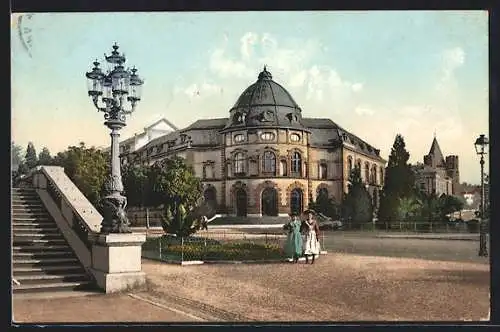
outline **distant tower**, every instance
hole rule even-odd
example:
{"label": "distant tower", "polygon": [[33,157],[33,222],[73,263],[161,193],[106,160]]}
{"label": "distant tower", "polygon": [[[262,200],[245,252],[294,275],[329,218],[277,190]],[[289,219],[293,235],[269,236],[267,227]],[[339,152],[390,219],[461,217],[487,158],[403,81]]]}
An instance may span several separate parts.
{"label": "distant tower", "polygon": [[459,157],[456,155],[451,155],[446,157],[446,170],[447,174],[452,180],[452,191],[453,195],[455,195],[459,194],[460,190],[459,165]]}
{"label": "distant tower", "polygon": [[436,137],[434,137],[430,150],[428,154],[424,156],[424,164],[433,168],[440,167],[444,166],[445,162],[444,158],[438,143]]}

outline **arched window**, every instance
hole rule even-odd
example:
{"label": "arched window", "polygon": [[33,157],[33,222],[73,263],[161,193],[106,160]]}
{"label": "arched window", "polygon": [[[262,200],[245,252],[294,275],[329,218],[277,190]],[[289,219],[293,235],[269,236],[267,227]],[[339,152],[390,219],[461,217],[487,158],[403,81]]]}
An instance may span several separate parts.
{"label": "arched window", "polygon": [[347,172],[349,175],[353,167],[353,160],[351,156],[350,155],[347,159]]}
{"label": "arched window", "polygon": [[365,179],[364,178],[365,182],[365,183],[369,183],[370,181],[370,170],[368,162],[366,162],[365,165],[365,177],[364,175]]}
{"label": "arched window", "polygon": [[301,159],[301,154],[298,152],[294,152],[292,156],[292,158],[291,163],[292,161],[291,167],[291,171],[294,173],[301,173],[301,164],[302,166]]}
{"label": "arched window", "polygon": [[377,177],[377,170],[376,165],[373,165],[372,167],[371,182],[374,184],[378,184]]}
{"label": "arched window", "polygon": [[322,179],[327,179],[327,164],[325,163],[321,163],[319,166],[319,178]]}
{"label": "arched window", "polygon": [[361,172],[362,170],[361,165],[361,161],[359,158],[356,162],[356,166],[359,170]]}
{"label": "arched window", "polygon": [[271,151],[265,151],[263,155],[263,172],[270,173],[274,173],[276,170],[276,158],[275,154]]}
{"label": "arched window", "polygon": [[384,170],[382,166],[380,166],[380,185],[384,185]]}
{"label": "arched window", "polygon": [[234,173],[237,174],[241,174],[245,172],[245,161],[244,154],[241,152],[237,152],[234,156]]}

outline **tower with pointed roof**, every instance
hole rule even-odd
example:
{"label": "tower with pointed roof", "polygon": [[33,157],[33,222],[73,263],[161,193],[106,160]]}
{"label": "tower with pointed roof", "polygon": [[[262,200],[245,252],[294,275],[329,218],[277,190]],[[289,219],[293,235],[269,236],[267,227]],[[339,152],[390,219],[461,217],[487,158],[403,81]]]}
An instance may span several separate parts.
{"label": "tower with pointed roof", "polygon": [[428,193],[435,193],[438,195],[444,194],[451,195],[455,195],[460,192],[459,171],[459,163],[458,156],[454,155],[444,156],[438,142],[435,134],[428,154],[424,156],[424,163],[416,166],[415,168],[417,186],[422,190]]}

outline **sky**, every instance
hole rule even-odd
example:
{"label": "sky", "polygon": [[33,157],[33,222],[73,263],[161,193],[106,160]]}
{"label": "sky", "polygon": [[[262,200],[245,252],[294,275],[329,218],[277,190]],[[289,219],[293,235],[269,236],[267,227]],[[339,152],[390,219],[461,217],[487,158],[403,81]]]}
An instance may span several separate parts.
{"label": "sky", "polygon": [[104,53],[108,54],[116,41],[127,58],[126,66],[138,68],[138,74],[145,80],[142,99],[121,133],[121,139],[126,139],[164,116],[181,129],[198,119],[227,117],[231,108],[245,88],[256,81],[258,74],[266,64],[275,81],[287,89],[301,108],[304,117],[328,118],[381,150],[382,157],[388,158],[396,133],[403,135],[412,163],[422,162],[436,136],[444,155],[459,155],[461,181],[477,184],[480,180],[479,160],[473,145],[480,133],[488,134],[488,15],[486,11],[330,11],[284,12],[210,12],[56,13],[12,14],[11,21],[12,140],[24,148],[32,140],[38,152],[45,146],[54,154],[82,141],[89,146],[104,147],[110,144],[109,130],[103,125],[103,114],[96,110],[87,94],[85,72],[90,71],[94,60],[104,61]]}

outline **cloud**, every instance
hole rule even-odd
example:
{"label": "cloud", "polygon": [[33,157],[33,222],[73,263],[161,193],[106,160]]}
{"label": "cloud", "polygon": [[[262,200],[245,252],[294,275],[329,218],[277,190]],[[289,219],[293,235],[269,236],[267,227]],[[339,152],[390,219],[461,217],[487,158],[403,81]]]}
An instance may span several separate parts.
{"label": "cloud", "polygon": [[[195,79],[199,81],[204,81],[211,85],[224,86],[226,90],[243,89],[256,79],[259,71],[266,65],[276,81],[286,87],[303,109],[323,107],[325,102],[337,110],[342,110],[346,107],[352,107],[352,100],[355,94],[363,89],[363,84],[344,79],[335,68],[313,61],[324,53],[324,47],[315,40],[289,40],[282,42],[269,33],[258,34],[253,32],[247,32],[240,37],[237,42],[225,39],[221,46],[216,47],[209,52],[210,56],[208,60],[208,73]],[[188,95],[196,92],[200,85],[198,82],[188,83],[186,87],[179,87],[178,90],[187,91]],[[243,90],[239,91],[229,92],[230,95],[239,95]]]}
{"label": "cloud", "polygon": [[370,116],[376,113],[375,112],[373,109],[365,107],[361,107],[359,106],[354,109],[355,113],[359,115],[368,115]]}
{"label": "cloud", "polygon": [[456,47],[454,48],[448,49],[442,52],[441,57],[441,74],[439,82],[437,84],[436,89],[441,92],[445,93],[449,93],[456,88],[455,71],[462,66],[465,62],[465,51],[460,47]]}

